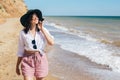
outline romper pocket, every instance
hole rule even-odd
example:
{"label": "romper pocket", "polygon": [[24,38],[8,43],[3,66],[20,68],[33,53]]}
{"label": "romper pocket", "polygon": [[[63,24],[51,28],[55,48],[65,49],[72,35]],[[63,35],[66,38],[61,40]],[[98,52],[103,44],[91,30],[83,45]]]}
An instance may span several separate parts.
{"label": "romper pocket", "polygon": [[21,67],[34,67],[34,64],[32,56],[24,56],[21,63]]}

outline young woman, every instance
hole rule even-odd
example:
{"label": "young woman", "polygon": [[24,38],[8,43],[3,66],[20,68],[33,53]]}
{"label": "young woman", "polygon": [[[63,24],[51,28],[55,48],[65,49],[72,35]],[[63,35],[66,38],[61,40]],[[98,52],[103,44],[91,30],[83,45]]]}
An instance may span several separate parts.
{"label": "young woman", "polygon": [[19,67],[21,63],[21,70],[24,77],[24,80],[33,80],[34,76],[36,77],[36,80],[43,80],[43,78],[47,76],[48,72],[48,62],[46,57],[46,53],[44,51],[45,44],[47,43],[51,45],[55,44],[54,43],[54,39],[53,37],[46,28],[44,28],[42,24],[44,19],[42,16],[42,14],[40,10],[36,9],[32,10],[30,10],[20,18],[20,21],[23,26],[24,26],[23,30],[20,31],[19,39],[18,50],[17,54],[18,58],[16,66],[16,72],[19,76],[20,74],[20,69]]}

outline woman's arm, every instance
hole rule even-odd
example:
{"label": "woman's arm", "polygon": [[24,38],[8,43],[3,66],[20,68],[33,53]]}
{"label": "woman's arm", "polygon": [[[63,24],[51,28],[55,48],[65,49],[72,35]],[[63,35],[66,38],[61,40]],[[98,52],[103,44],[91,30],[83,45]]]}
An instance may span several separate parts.
{"label": "woman's arm", "polygon": [[49,34],[48,33],[43,27],[42,30],[41,30],[44,35],[46,39],[48,44],[51,45],[55,44],[54,43],[54,40],[52,36]]}
{"label": "woman's arm", "polygon": [[18,57],[16,67],[16,71],[17,75],[20,75],[20,70],[19,66],[21,62],[22,58],[23,57]]}
{"label": "woman's arm", "polygon": [[22,30],[19,35],[18,48],[17,55],[18,57],[16,67],[16,72],[19,76],[20,75],[20,71],[19,66],[21,62],[24,51],[24,43],[23,39]]}
{"label": "woman's arm", "polygon": [[38,26],[40,30],[41,30],[45,37],[47,42],[49,45],[53,45],[54,43],[54,39],[47,31],[43,26],[41,21]]}

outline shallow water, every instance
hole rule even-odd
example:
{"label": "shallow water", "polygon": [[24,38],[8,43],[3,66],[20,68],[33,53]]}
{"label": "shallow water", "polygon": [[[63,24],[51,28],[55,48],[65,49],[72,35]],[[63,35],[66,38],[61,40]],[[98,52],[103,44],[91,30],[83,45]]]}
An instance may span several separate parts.
{"label": "shallow water", "polygon": [[55,38],[55,42],[60,45],[61,45],[61,49],[62,47],[63,49],[77,53],[77,54],[85,56],[90,59],[90,60],[99,64],[108,65],[112,70],[116,72],[120,72],[120,52],[120,32],[120,26],[119,21],[120,23],[120,18],[94,18],[74,17],[47,17],[46,20],[47,20],[44,25],[52,33]]}

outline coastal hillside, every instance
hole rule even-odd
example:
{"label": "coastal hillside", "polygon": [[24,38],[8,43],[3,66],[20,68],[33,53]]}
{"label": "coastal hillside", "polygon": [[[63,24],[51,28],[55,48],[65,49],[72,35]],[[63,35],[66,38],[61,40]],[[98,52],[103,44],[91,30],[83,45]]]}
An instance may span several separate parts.
{"label": "coastal hillside", "polygon": [[27,9],[26,4],[25,6],[24,0],[0,0],[0,23],[5,21],[7,17],[8,18],[13,17],[18,17],[25,13]]}

